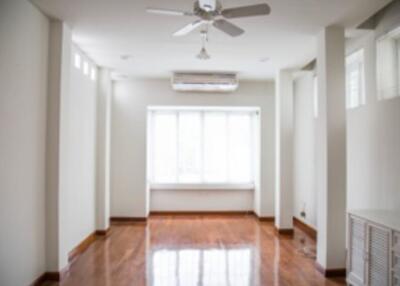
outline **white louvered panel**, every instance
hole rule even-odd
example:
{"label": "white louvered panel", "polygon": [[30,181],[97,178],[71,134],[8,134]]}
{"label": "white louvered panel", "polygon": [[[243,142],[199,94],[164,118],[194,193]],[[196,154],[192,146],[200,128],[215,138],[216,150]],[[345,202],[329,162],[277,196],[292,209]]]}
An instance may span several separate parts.
{"label": "white louvered panel", "polygon": [[400,233],[398,232],[394,232],[393,235],[393,249],[396,253],[400,254]]}
{"label": "white louvered panel", "polygon": [[365,240],[366,232],[366,222],[357,218],[350,217],[349,225],[350,229],[349,252],[350,250],[349,267],[349,279],[353,285],[363,285],[365,280],[365,256],[364,258],[365,250],[365,246],[366,238]]}
{"label": "white louvered panel", "polygon": [[400,280],[399,276],[395,275],[393,275],[392,278],[392,285],[395,286],[400,286]]}
{"label": "white louvered panel", "polygon": [[357,277],[360,281],[362,281],[364,277],[365,267],[364,252],[365,251],[354,248],[351,251],[351,255],[352,259],[351,268],[352,275]]}
{"label": "white louvered panel", "polygon": [[369,247],[368,264],[369,273],[368,277],[369,285],[374,286],[389,286],[390,265],[389,267],[390,237],[390,231],[386,229],[373,225],[369,225],[369,239],[368,243]]}
{"label": "white louvered panel", "polygon": [[400,277],[400,254],[394,253],[393,252],[392,259],[392,268],[395,273]]}
{"label": "white louvered panel", "polygon": [[354,218],[352,218],[351,221],[352,227],[351,232],[352,230],[352,237],[354,238],[358,238],[364,240],[365,236],[365,222],[361,220]]}

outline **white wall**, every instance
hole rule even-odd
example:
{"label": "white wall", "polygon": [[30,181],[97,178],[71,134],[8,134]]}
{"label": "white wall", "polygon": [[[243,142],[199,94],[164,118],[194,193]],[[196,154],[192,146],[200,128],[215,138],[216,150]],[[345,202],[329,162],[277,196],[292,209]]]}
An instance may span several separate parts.
{"label": "white wall", "polygon": [[[95,208],[96,204],[95,183],[96,159],[95,155],[96,147],[96,101],[97,95],[96,82],[91,80],[89,75],[84,75],[81,62],[81,69],[76,69],[74,65],[74,55],[78,50],[72,45],[72,32],[66,24],[59,21],[53,20],[50,27],[50,40],[48,93],[47,128],[47,171],[46,175],[47,183],[47,203],[46,224],[47,239],[46,243],[47,251],[47,271],[59,271],[68,265],[68,253],[90,234],[95,231]],[[82,55],[83,60],[88,60]]]}
{"label": "white wall", "polygon": [[[294,193],[294,209],[293,213],[295,217],[316,228],[317,223],[316,216],[316,194],[315,181],[315,142],[314,133],[315,123],[313,105],[313,74],[309,72],[299,76],[294,83],[294,154],[293,152],[294,159],[293,163],[294,173],[293,171],[294,179],[293,183]],[[303,219],[300,214],[304,210],[307,216]]]}
{"label": "white wall", "polygon": [[[382,18],[375,31],[368,32],[362,37],[348,40],[346,44],[346,53],[349,54],[364,47],[365,63],[366,105],[353,109],[347,110],[347,209],[366,209],[371,208],[396,209],[400,208],[400,177],[397,172],[400,168],[400,130],[399,126],[400,118],[400,98],[381,101],[377,101],[375,62],[375,39],[390,29],[400,25],[398,14],[400,10],[400,4],[396,4],[393,9]],[[315,181],[313,168],[315,168],[311,150],[314,141],[312,128],[312,92],[313,88],[310,80],[303,76],[296,81],[295,90],[295,138],[295,186],[295,214],[298,218],[304,201],[306,202],[307,222],[316,227],[316,220],[314,216],[316,212],[316,207],[315,203],[316,191],[312,186]]]}
{"label": "white wall", "polygon": [[[96,82],[91,80],[89,75],[83,75],[83,68],[79,69],[75,68],[73,59],[74,55],[77,51],[76,47],[71,47],[71,59],[69,67],[69,92],[62,97],[60,115],[61,120],[60,135],[60,206],[61,220],[60,225],[61,229],[60,238],[61,267],[66,265],[66,255],[84,239],[96,229],[96,219],[95,215],[96,197],[95,187],[96,157],[96,101],[97,95]],[[89,59],[83,58],[84,62]],[[93,66],[91,62],[89,66]]]}
{"label": "white wall", "polygon": [[366,87],[366,105],[347,112],[347,148],[348,152],[347,161],[348,166],[347,199],[348,209],[382,208],[387,209],[400,209],[400,178],[399,174],[400,166],[400,97],[381,101],[377,101],[375,63],[375,38],[391,28],[400,25],[399,13],[400,9],[400,3],[397,3],[396,9],[386,15],[377,27],[375,32],[370,33],[362,38],[349,41],[347,45],[348,54],[363,46],[365,55]]}
{"label": "white wall", "polygon": [[0,240],[0,285],[15,286],[23,286],[28,285],[45,271],[45,152],[46,120],[47,76],[47,62],[49,23],[46,17],[36,10],[27,0],[1,0],[0,5],[0,118],[0,227],[1,231]]}
{"label": "white wall", "polygon": [[152,190],[150,198],[150,207],[151,211],[233,211],[252,211],[254,207],[254,190]]}
{"label": "white wall", "polygon": [[111,109],[112,87],[111,72],[107,69],[99,67],[97,79],[97,113],[96,152],[97,154],[96,161],[96,222],[97,230],[107,230],[109,226],[110,210],[110,162],[111,118]]}
{"label": "white wall", "polygon": [[317,56],[318,104],[319,115],[316,121],[316,143],[315,148],[317,199],[318,234],[317,245],[317,263],[324,269],[336,269],[345,267],[346,261],[345,241],[346,233],[346,126],[345,87],[345,43],[344,28],[337,26],[328,26],[318,33],[317,40],[318,51]]}
{"label": "white wall", "polygon": [[[136,80],[115,82],[113,90],[111,152],[111,216],[144,217],[148,214],[148,202],[146,190],[146,121],[147,107],[153,105],[190,105],[233,106],[256,106],[261,108],[262,151],[261,156],[261,191],[257,198],[260,203],[257,209],[262,216],[273,215],[274,187],[274,87],[273,83],[242,83],[237,91],[232,94],[221,94],[211,95],[207,94],[179,93],[172,91],[169,80]],[[218,194],[205,197],[204,191],[153,191],[150,197],[151,210],[189,210],[197,204],[197,210],[229,210],[236,210],[253,209],[254,194],[240,191],[234,195],[230,192],[218,191]],[[168,192],[168,201],[164,198]]]}
{"label": "white wall", "polygon": [[60,114],[60,107],[62,99],[66,97],[69,92],[69,87],[71,34],[69,28],[59,21],[51,21],[50,26],[49,41],[48,90],[47,113],[46,152],[46,257],[47,271],[58,271],[60,268],[60,253],[61,221],[65,220],[59,211],[65,199],[61,197],[59,185],[60,177]]}
{"label": "white wall", "polygon": [[293,101],[293,76],[290,70],[283,69],[278,71],[275,78],[276,90],[275,112],[276,118],[275,136],[276,144],[275,171],[275,228],[280,229],[293,229],[293,150]]}

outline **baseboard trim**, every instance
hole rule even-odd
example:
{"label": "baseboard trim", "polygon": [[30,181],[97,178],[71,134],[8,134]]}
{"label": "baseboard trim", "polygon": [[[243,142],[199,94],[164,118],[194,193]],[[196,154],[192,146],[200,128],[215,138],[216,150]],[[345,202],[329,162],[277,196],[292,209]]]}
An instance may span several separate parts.
{"label": "baseboard trim", "polygon": [[71,263],[80,255],[86,251],[89,247],[96,239],[96,234],[97,230],[89,235],[80,243],[73,249],[69,252],[68,256],[68,260],[70,264]]}
{"label": "baseboard trim", "polygon": [[57,272],[46,272],[45,275],[45,281],[51,281],[60,282],[64,280],[69,274],[69,270],[70,264],[69,264],[61,270]]}
{"label": "baseboard trim", "polygon": [[257,216],[258,220],[261,222],[274,222],[275,220],[276,219],[272,216],[268,216],[262,217]]}
{"label": "baseboard trim", "polygon": [[255,215],[253,211],[249,210],[250,211],[152,211],[150,212],[150,216],[193,216],[212,215],[217,216],[221,215],[222,216],[234,216]]}
{"label": "baseboard trim", "polygon": [[95,236],[98,236],[102,237],[107,236],[110,234],[110,227],[106,228],[108,229],[102,230],[96,230],[95,234],[97,235]]}
{"label": "baseboard trim", "polygon": [[282,228],[280,229],[275,226],[274,227],[275,232],[279,234],[279,235],[292,236],[294,235],[294,229],[292,228],[288,229]]}
{"label": "baseboard trim", "polygon": [[345,277],[346,275],[346,268],[328,269],[326,269],[316,262],[315,265],[316,269],[323,275],[328,278],[333,277]]}
{"label": "baseboard trim", "polygon": [[111,217],[110,220],[111,224],[115,224],[124,223],[124,224],[129,223],[146,223],[147,221],[147,217]]}
{"label": "baseboard trim", "polygon": [[49,281],[54,282],[60,282],[64,279],[69,275],[69,265],[68,265],[60,271],[46,272],[44,273],[31,284],[31,286],[40,286]]}
{"label": "baseboard trim", "polygon": [[295,217],[293,217],[293,222],[294,226],[298,227],[300,229],[308,235],[313,239],[316,240],[317,238],[317,230],[313,228],[313,227],[307,224],[299,219]]}
{"label": "baseboard trim", "polygon": [[107,237],[110,231],[110,227],[105,230],[97,230],[89,235],[80,243],[73,249],[69,252],[68,257],[68,265],[59,271],[50,271],[44,273],[31,284],[31,286],[41,286],[44,282],[49,281],[60,282],[64,279],[69,275],[69,269],[71,265],[79,256],[85,252],[96,239],[100,237]]}
{"label": "baseboard trim", "polygon": [[44,284],[44,282],[48,280],[46,277],[47,273],[43,273],[40,277],[38,277],[35,281],[30,284],[30,286],[42,286],[40,285]]}

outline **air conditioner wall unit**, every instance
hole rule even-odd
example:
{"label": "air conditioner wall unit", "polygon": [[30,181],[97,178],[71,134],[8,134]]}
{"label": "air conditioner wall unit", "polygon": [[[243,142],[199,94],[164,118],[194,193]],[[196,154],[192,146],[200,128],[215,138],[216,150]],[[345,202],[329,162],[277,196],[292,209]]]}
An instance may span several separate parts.
{"label": "air conditioner wall unit", "polygon": [[173,74],[172,81],[172,87],[174,91],[189,92],[231,92],[235,91],[238,87],[238,80],[236,74],[232,73],[187,73],[177,72]]}

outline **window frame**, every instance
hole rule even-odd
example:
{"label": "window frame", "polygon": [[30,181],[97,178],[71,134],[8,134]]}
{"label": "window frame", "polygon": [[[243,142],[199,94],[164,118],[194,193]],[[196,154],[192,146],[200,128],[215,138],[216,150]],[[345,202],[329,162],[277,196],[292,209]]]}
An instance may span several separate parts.
{"label": "window frame", "polygon": [[313,115],[314,119],[318,119],[319,115],[319,101],[318,84],[318,79],[317,75],[313,75],[312,83],[313,87]]}
{"label": "window frame", "polygon": [[[260,109],[257,107],[190,107],[166,107],[148,107],[148,141],[147,145],[149,150],[147,155],[148,159],[148,183],[150,190],[254,190],[257,176],[257,167],[259,162],[255,154],[259,154],[259,142],[255,142],[259,139],[260,113]],[[193,111],[201,113],[201,133],[204,134],[204,114],[208,112],[219,112],[241,114],[239,113],[250,114],[251,144],[250,160],[251,170],[251,181],[247,182],[230,182],[228,173],[226,182],[207,182],[204,178],[205,169],[204,168],[204,135],[201,139],[202,157],[201,181],[192,183],[184,182],[179,182],[179,172],[176,173],[176,182],[156,182],[154,178],[154,156],[153,151],[154,145],[153,138],[155,137],[154,128],[154,112],[174,113],[179,118],[180,112],[193,112]],[[179,129],[179,119],[176,124]],[[226,169],[229,174],[229,164]],[[178,154],[176,159],[179,160]],[[177,128],[177,136],[179,132]],[[225,152],[228,154],[228,150]]]}
{"label": "window frame", "polygon": [[[381,36],[376,39],[375,48],[376,46],[376,84],[377,98],[379,101],[391,99],[400,97],[400,26],[396,26],[388,32]],[[394,86],[383,86],[383,82],[387,83],[388,78],[389,79],[394,82]],[[389,64],[393,62],[393,65]],[[386,70],[389,69],[389,72]]]}
{"label": "window frame", "polygon": [[[345,83],[346,89],[346,109],[350,110],[358,108],[366,105],[366,97],[365,74],[365,52],[364,48],[360,48],[353,51],[346,56],[345,62],[346,71],[345,69],[346,79]],[[358,95],[352,95],[356,98],[353,98],[350,92],[351,86],[350,87],[351,82],[350,81],[351,73],[354,69],[358,69],[359,74],[357,80]],[[354,67],[351,66],[358,66]]]}

